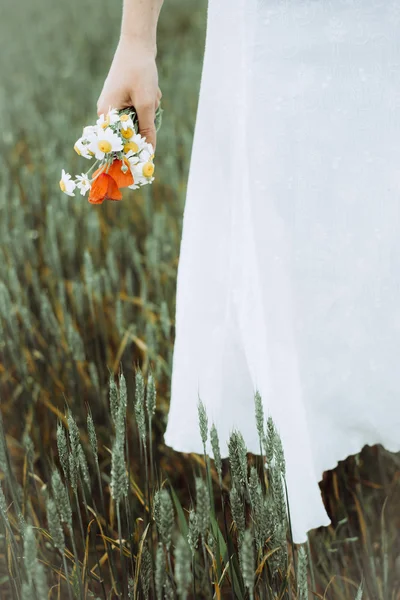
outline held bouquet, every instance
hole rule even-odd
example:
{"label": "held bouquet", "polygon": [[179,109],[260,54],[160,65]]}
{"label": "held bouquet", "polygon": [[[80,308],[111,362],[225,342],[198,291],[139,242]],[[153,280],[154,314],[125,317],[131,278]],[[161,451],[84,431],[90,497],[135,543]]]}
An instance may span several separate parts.
{"label": "held bouquet", "polygon": [[[105,199],[117,201],[122,199],[121,189],[125,187],[136,189],[154,181],[154,147],[139,134],[138,121],[135,109],[131,107],[120,111],[111,107],[106,115],[102,114],[97,120],[96,124],[84,127],[82,135],[76,142],[74,146],[75,151],[83,157],[94,162],[88,171],[73,178],[63,168],[60,183],[61,191],[73,197],[77,188],[84,197],[88,191],[88,201],[93,204],[101,204]],[[155,125],[157,132],[160,127],[163,109],[159,106],[156,111]]]}

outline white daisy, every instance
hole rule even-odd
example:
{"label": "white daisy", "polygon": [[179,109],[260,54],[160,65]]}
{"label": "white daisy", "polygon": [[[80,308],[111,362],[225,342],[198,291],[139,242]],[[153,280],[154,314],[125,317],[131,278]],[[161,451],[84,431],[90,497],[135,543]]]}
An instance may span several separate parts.
{"label": "white daisy", "polygon": [[88,145],[89,142],[88,142],[87,138],[81,137],[76,142],[74,146],[75,151],[80,155],[87,159],[89,159],[94,155],[90,153]]}
{"label": "white daisy", "polygon": [[129,161],[132,174],[134,179],[134,183],[130,186],[130,189],[138,189],[140,186],[145,184],[146,179],[143,175],[143,163],[140,163],[139,158],[135,156],[130,158]]}
{"label": "white daisy", "polygon": [[71,176],[68,172],[67,174],[63,168],[62,170],[62,174],[60,182],[59,181],[60,188],[63,192],[70,196],[75,196],[74,191],[76,186],[75,182],[71,179]]}
{"label": "white daisy", "polygon": [[149,160],[143,163],[142,164],[142,173],[144,177],[148,180],[152,178],[155,169],[154,164],[151,160]]}
{"label": "white daisy", "polygon": [[120,151],[124,148],[122,142],[119,136],[108,127],[103,130],[100,126],[90,137],[89,150],[94,153],[96,159],[100,160],[104,159],[105,155],[114,152]]}
{"label": "white daisy", "polygon": [[129,160],[130,164],[131,171],[134,179],[134,184],[128,187],[132,189],[136,189],[141,186],[154,182],[154,177],[152,176],[154,171],[154,167],[153,163],[149,162],[143,162],[138,159],[138,157],[134,157]]}
{"label": "white daisy", "polygon": [[126,130],[129,128],[134,130],[134,125],[132,119],[129,114],[124,113],[124,114],[120,116],[120,120],[121,126],[122,129]]}
{"label": "white daisy", "polygon": [[146,149],[148,148],[144,148],[140,153],[140,161],[144,163],[152,160],[152,157],[155,156]]}
{"label": "white daisy", "polygon": [[101,127],[104,129],[109,126],[110,123],[109,123],[107,115],[105,115],[102,113],[96,122],[97,127]]}
{"label": "white daisy", "polygon": [[76,187],[79,189],[82,196],[85,196],[86,192],[91,188],[91,184],[87,175],[87,174],[83,173],[79,176],[78,174],[76,177]]}
{"label": "white daisy", "polygon": [[127,159],[134,155],[143,151],[143,149],[146,149],[146,143],[141,135],[138,133],[132,136],[124,145],[124,150],[127,154]]}
{"label": "white daisy", "polygon": [[83,129],[82,138],[86,139],[92,134],[96,131],[96,126],[92,125],[88,125],[90,126],[85,126]]}
{"label": "white daisy", "polygon": [[110,125],[115,123],[119,121],[120,116],[119,118],[118,110],[110,107],[108,112],[106,115],[102,114],[100,116],[97,120],[96,123],[98,127],[102,127],[104,129],[108,127]]}
{"label": "white daisy", "polygon": [[145,149],[149,152],[150,156],[154,155],[154,149],[151,143],[145,142],[144,145]]}
{"label": "white daisy", "polygon": [[152,144],[148,143],[144,141],[144,138],[142,138],[142,145],[140,155],[140,159],[143,163],[144,162],[152,161],[154,157],[154,150]]}
{"label": "white daisy", "polygon": [[[145,136],[141,137],[141,148],[146,150],[149,154],[150,156],[154,154],[154,149],[151,143],[147,142]],[[139,133],[138,135],[140,135]]]}
{"label": "white daisy", "polygon": [[115,108],[111,108],[111,106],[108,113],[109,121],[110,119],[110,124],[113,124],[119,121],[120,117],[119,115],[119,111]]}
{"label": "white daisy", "polygon": [[139,157],[135,155],[134,154],[133,152],[129,152],[126,156],[131,167],[131,168],[139,163],[140,161]]}
{"label": "white daisy", "polygon": [[127,127],[126,129],[122,128],[120,130],[120,134],[123,139],[127,142],[132,140],[135,135],[136,135],[135,132],[133,125],[131,126],[133,127]]}

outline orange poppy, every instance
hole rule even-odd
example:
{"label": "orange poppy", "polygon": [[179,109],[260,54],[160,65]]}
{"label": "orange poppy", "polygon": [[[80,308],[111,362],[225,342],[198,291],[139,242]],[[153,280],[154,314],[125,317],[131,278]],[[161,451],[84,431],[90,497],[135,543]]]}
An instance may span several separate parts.
{"label": "orange poppy", "polygon": [[95,204],[100,204],[106,199],[117,201],[122,199],[122,194],[120,188],[131,186],[134,182],[133,176],[129,168],[126,173],[121,172],[122,160],[114,160],[106,173],[106,166],[104,165],[95,171],[93,175],[94,180],[88,198],[89,202]]}

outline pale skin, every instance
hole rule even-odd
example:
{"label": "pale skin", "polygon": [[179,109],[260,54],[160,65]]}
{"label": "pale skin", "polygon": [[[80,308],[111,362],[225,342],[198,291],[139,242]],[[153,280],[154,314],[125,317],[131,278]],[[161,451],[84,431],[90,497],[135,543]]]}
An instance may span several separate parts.
{"label": "pale skin", "polygon": [[158,73],[156,63],[157,46],[156,41],[157,24],[163,0],[124,0],[120,38],[112,62],[97,103],[97,111],[99,115],[108,111],[110,106],[119,110],[133,105],[136,109],[139,123],[139,133],[156,148],[155,112],[160,103],[162,94],[158,84]]}

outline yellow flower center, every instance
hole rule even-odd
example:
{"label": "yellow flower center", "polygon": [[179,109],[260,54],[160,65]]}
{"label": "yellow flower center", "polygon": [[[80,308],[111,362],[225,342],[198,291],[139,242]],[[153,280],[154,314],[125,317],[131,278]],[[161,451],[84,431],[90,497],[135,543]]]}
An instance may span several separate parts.
{"label": "yellow flower center", "polygon": [[133,152],[137,152],[139,148],[137,144],[134,142],[133,141],[126,143],[124,146],[124,152],[127,153],[132,150]]}
{"label": "yellow flower center", "polygon": [[121,122],[125,122],[129,120],[129,115],[127,114],[123,114],[122,116],[121,114],[120,120]]}
{"label": "yellow flower center", "polygon": [[81,155],[81,153],[77,145],[75,143],[74,148],[74,149],[78,155]]}
{"label": "yellow flower center", "polygon": [[154,164],[150,162],[148,162],[144,164],[143,169],[143,175],[146,177],[150,177],[153,175],[154,171]]}
{"label": "yellow flower center", "polygon": [[64,192],[66,191],[66,186],[63,180],[60,180],[59,184],[60,186],[61,191]]}
{"label": "yellow flower center", "polygon": [[98,143],[98,147],[101,152],[108,153],[112,150],[112,146],[110,142],[106,140],[99,140]]}
{"label": "yellow flower center", "polygon": [[105,120],[101,125],[102,128],[105,129],[107,128],[110,123],[109,117],[107,116]]}
{"label": "yellow flower center", "polygon": [[122,137],[126,139],[127,139],[131,138],[134,132],[133,132],[132,128],[127,128],[126,130],[122,129],[121,132]]}

